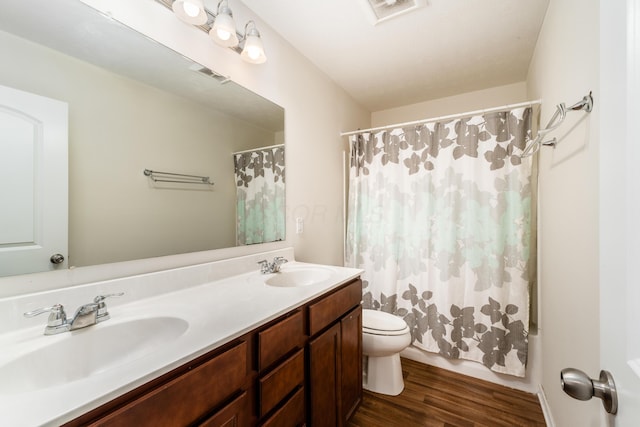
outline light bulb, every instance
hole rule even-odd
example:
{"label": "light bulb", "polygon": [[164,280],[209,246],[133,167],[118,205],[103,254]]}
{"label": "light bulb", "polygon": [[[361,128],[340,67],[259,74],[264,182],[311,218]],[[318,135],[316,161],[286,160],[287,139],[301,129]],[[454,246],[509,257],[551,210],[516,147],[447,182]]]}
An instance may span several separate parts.
{"label": "light bulb", "polygon": [[216,33],[217,33],[218,38],[225,41],[230,39],[231,35],[231,33],[225,29],[219,28]]}
{"label": "light bulb", "polygon": [[238,45],[239,41],[236,32],[235,23],[232,16],[232,12],[226,4],[220,3],[218,10],[218,14],[216,17],[209,33],[212,39],[219,45],[226,47],[234,47]]}
{"label": "light bulb", "polygon": [[[266,62],[266,58],[262,41],[260,37],[260,34],[253,23],[253,21],[249,21],[245,27],[245,37],[244,46],[241,55],[242,59],[250,63],[259,64]],[[249,24],[253,24],[253,28],[249,28]]]}
{"label": "light bulb", "polygon": [[206,23],[208,18],[207,13],[205,12],[203,0],[175,0],[171,7],[177,17],[184,22],[193,25],[202,25]]}
{"label": "light bulb", "polygon": [[186,14],[187,15],[191,17],[196,17],[200,14],[200,9],[198,5],[192,3],[187,1],[188,2],[184,2],[183,7],[184,10]]}
{"label": "light bulb", "polygon": [[253,60],[257,60],[259,57],[260,59],[261,51],[259,48],[255,47],[252,46],[247,49],[247,55]]}

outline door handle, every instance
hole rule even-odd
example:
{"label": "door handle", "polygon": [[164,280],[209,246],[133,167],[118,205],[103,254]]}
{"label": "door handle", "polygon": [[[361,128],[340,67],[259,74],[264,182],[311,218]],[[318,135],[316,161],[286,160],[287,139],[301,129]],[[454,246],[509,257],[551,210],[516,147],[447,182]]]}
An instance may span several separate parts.
{"label": "door handle", "polygon": [[50,262],[54,264],[60,264],[64,262],[65,258],[62,254],[57,253],[57,254],[52,255],[50,258]]}
{"label": "door handle", "polygon": [[570,368],[566,368],[561,371],[561,386],[564,392],[576,399],[585,401],[590,399],[594,396],[600,398],[606,411],[612,414],[616,414],[618,405],[617,392],[613,377],[610,372],[603,370],[600,371],[600,375],[598,380],[592,379],[586,374],[578,369]]}

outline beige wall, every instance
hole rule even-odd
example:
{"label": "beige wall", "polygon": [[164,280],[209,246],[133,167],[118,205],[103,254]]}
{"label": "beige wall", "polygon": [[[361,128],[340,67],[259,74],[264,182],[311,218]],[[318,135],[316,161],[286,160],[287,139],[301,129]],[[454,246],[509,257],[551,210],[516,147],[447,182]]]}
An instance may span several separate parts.
{"label": "beige wall", "polygon": [[380,111],[373,112],[371,117],[373,127],[406,122],[483,109],[514,103],[528,101],[526,83],[521,82],[490,88],[438,99]]}
{"label": "beige wall", "polygon": [[[235,246],[235,188],[232,152],[248,148],[275,144],[274,134],[212,109],[205,109],[202,105],[103,70],[78,60],[5,33],[0,32],[0,49],[10,60],[0,70],[0,82],[9,86],[69,103],[69,266],[83,266]],[[211,189],[203,186],[162,184],[150,185],[150,180],[142,175],[145,169],[209,176],[216,184]]]}
{"label": "beige wall", "polygon": [[556,148],[542,148],[540,155],[539,197],[539,283],[541,303],[540,333],[542,340],[543,388],[557,426],[595,426],[601,406],[597,401],[583,402],[572,399],[561,391],[559,377],[560,369],[574,367],[596,375],[600,368],[599,357],[598,208],[599,94],[599,32],[599,2],[595,0],[557,0],[550,3],[529,70],[528,87],[530,97],[543,99],[541,122],[543,127],[554,113],[554,105],[561,102],[571,104],[578,101],[592,89],[596,106],[590,116],[580,112],[569,113],[565,124],[551,135],[559,138],[561,142]]}

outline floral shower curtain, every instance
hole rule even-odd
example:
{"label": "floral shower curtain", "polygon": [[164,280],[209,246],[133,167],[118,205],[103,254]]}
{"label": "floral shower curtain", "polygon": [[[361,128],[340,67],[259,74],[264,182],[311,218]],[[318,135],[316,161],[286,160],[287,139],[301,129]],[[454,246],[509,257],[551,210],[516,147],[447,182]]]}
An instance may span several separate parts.
{"label": "floral shower curtain", "polygon": [[463,358],[480,362],[493,370],[524,377],[527,356],[530,288],[535,276],[535,260],[534,175],[532,171],[532,159],[519,157],[531,136],[532,108],[528,107],[456,120],[395,129],[352,137],[347,235],[346,265],[365,269],[363,279],[364,307],[389,312],[404,318],[410,327],[414,346],[453,359]]}
{"label": "floral shower curtain", "polygon": [[236,213],[237,217],[236,226],[236,245],[246,245],[283,240],[285,239],[285,190],[284,145],[270,147],[257,149],[249,152],[235,153],[234,160],[236,183],[237,202]]}

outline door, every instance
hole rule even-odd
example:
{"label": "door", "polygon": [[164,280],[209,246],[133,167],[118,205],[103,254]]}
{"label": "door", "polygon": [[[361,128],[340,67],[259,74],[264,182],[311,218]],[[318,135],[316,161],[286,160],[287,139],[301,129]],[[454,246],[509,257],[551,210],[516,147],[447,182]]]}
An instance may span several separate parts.
{"label": "door", "polygon": [[[0,217],[0,276],[12,275],[45,271],[66,266],[68,233],[68,108],[66,103],[0,85],[0,198],[1,202]],[[66,260],[55,259],[58,263],[52,263],[51,259],[54,254],[61,254]]]}
{"label": "door", "polygon": [[[638,129],[640,82],[640,0],[629,0],[625,2],[613,2],[601,0],[601,37],[600,62],[601,66],[600,185],[600,344],[601,368],[612,373],[618,393],[618,412],[615,416],[607,414],[602,410],[602,418],[597,425],[602,426],[630,427],[640,425],[640,274],[637,270],[640,260],[640,141]],[[589,372],[592,378],[598,378],[598,372]]]}

